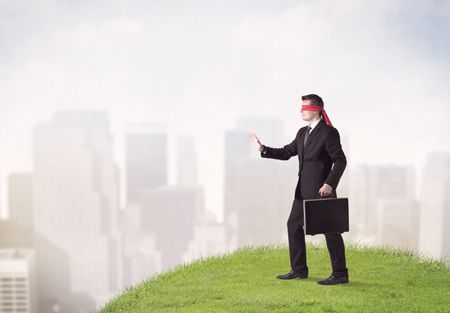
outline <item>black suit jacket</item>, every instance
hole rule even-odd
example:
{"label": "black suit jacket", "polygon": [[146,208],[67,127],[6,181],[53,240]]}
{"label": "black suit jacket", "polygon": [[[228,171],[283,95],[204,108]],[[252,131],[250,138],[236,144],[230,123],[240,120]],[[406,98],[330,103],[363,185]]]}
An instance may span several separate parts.
{"label": "black suit jacket", "polygon": [[331,197],[337,198],[336,189],[347,163],[346,158],[341,146],[339,132],[333,126],[327,125],[322,118],[311,132],[304,148],[303,146],[304,138],[307,128],[306,126],[299,129],[294,140],[290,143],[281,148],[276,148],[265,146],[261,153],[261,157],[283,160],[287,160],[294,156],[298,155],[299,165],[298,174],[299,178],[296,190],[296,199],[299,194],[302,199],[314,199],[320,197],[318,193],[324,182],[334,188]]}

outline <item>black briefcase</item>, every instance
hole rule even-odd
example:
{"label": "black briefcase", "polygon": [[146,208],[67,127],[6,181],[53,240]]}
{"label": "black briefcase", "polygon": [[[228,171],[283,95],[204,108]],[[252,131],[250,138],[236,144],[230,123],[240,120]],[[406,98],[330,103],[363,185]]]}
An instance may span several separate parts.
{"label": "black briefcase", "polygon": [[349,231],[349,219],[348,198],[321,198],[317,199],[313,199],[303,200],[303,206],[304,228],[305,234],[310,235],[330,233],[341,233]]}

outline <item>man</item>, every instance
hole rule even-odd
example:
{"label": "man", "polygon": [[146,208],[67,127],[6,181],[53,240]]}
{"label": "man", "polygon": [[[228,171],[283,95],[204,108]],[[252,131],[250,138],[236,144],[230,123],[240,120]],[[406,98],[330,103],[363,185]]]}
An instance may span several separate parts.
{"label": "man", "polygon": [[[293,204],[287,224],[291,269],[290,273],[276,276],[280,279],[308,278],[305,238],[303,227],[303,200],[324,197],[337,198],[336,189],[346,166],[347,161],[341,146],[339,133],[332,125],[324,109],[324,104],[322,98],[315,94],[303,95],[301,112],[302,119],[308,122],[308,125],[299,129],[294,140],[280,149],[262,145],[257,136],[251,132],[250,137],[261,152],[261,157],[282,160],[287,160],[294,156],[298,155],[299,164],[298,179]],[[323,285],[332,285],[342,283],[348,283],[348,270],[346,266],[344,242],[340,233],[326,233],[325,237],[332,265],[332,274],[327,278],[316,283]]]}

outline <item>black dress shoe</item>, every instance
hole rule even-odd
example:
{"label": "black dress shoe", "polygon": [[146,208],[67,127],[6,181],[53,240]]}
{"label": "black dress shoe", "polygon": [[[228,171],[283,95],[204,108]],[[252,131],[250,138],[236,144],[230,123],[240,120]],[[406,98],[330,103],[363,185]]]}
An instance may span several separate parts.
{"label": "black dress shoe", "polygon": [[290,272],[284,275],[277,275],[277,278],[280,279],[291,279],[298,278],[303,279],[308,277],[308,274],[296,273],[291,270]]}
{"label": "black dress shoe", "polygon": [[323,280],[317,281],[318,284],[325,285],[333,285],[341,283],[342,284],[348,283],[348,277],[336,277],[332,275],[327,278]]}

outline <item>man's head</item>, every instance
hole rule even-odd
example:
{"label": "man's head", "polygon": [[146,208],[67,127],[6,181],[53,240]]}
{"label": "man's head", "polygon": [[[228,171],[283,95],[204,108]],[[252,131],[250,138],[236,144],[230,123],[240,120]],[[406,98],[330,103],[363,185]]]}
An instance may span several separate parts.
{"label": "man's head", "polygon": [[[302,105],[315,106],[323,108],[325,106],[321,97],[315,94],[309,94],[307,95],[302,96]],[[314,121],[321,118],[322,117],[322,113],[323,112],[319,111],[301,110],[302,118],[304,120],[310,122],[310,121]]]}

